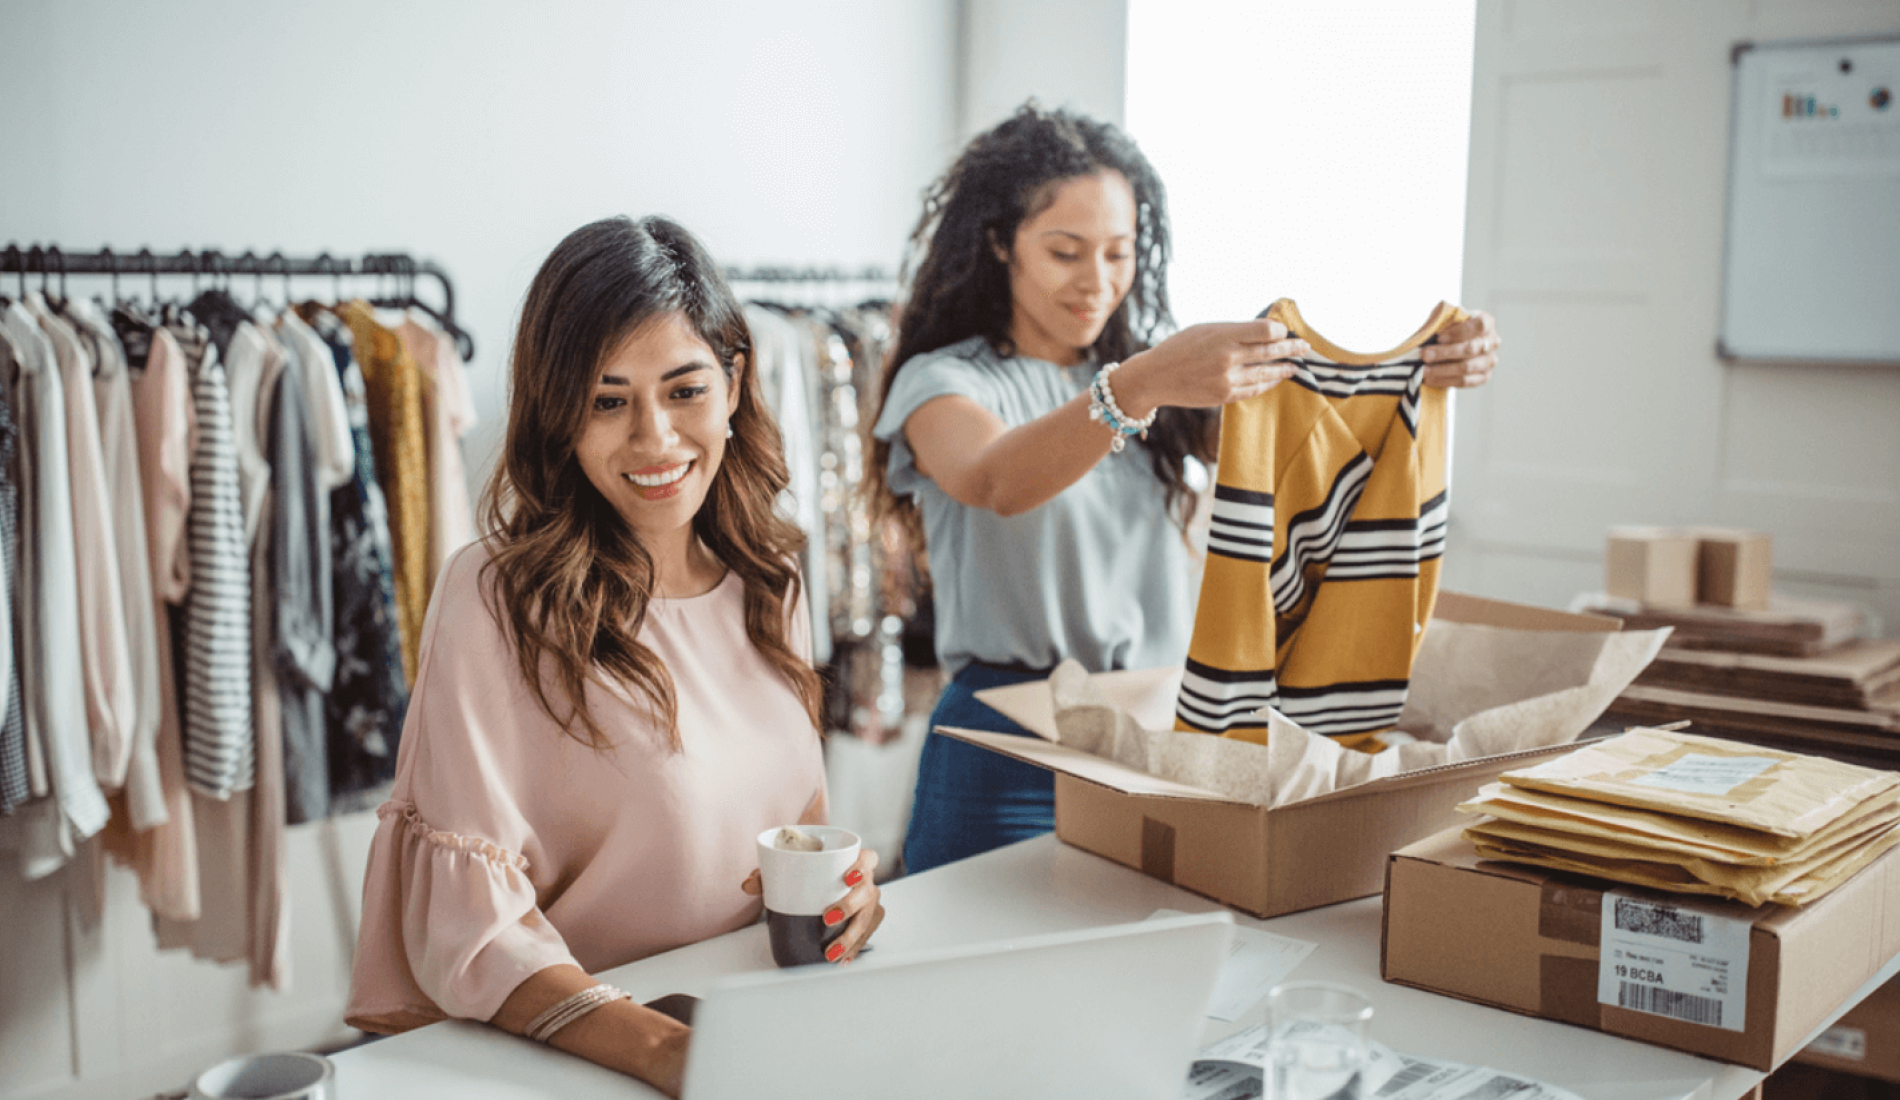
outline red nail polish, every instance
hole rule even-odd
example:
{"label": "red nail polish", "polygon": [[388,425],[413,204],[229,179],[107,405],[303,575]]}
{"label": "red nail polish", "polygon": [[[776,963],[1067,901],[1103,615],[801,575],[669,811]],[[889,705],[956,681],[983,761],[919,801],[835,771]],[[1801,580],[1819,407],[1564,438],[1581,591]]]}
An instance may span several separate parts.
{"label": "red nail polish", "polygon": [[844,880],[848,886],[854,887],[862,880],[863,876],[862,872],[854,869],[847,874]]}
{"label": "red nail polish", "polygon": [[825,955],[827,960],[835,963],[843,953],[844,949],[842,944],[834,944],[826,949]]}
{"label": "red nail polish", "polygon": [[826,926],[833,926],[842,921],[844,915],[841,909],[833,909],[828,911],[823,915],[823,919]]}

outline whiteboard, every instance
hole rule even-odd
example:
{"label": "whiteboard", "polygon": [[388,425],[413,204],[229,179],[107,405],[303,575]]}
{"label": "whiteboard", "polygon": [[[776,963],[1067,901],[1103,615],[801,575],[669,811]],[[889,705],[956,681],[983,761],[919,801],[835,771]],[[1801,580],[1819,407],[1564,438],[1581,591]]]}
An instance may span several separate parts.
{"label": "whiteboard", "polygon": [[1726,359],[1824,360],[1900,363],[1900,37],[1739,44],[1735,49],[1720,354]]}

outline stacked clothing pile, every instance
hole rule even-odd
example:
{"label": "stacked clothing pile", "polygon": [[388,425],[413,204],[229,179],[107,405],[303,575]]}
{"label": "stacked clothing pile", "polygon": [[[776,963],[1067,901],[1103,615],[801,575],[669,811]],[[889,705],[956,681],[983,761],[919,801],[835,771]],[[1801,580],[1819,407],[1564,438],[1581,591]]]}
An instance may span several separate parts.
{"label": "stacked clothing pile", "polygon": [[1636,728],[1531,768],[1505,773],[1458,810],[1486,816],[1463,832],[1484,857],[1580,873],[1638,886],[1728,898],[1747,904],[1805,905],[1827,894],[1900,841],[1900,774],[1680,732]]}

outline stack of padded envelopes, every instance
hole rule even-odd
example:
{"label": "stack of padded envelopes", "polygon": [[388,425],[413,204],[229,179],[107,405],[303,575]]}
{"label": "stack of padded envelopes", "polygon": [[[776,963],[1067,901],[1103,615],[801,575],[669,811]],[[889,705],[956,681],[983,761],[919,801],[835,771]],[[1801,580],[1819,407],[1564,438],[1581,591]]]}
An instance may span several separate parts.
{"label": "stack of padded envelopes", "polygon": [[1900,774],[1825,759],[1679,732],[1637,728],[1524,770],[1507,772],[1458,809],[1485,817],[1463,832],[1484,857],[1591,875],[1635,886],[1723,897],[1749,904],[1805,905],[1825,895],[1900,841]]}

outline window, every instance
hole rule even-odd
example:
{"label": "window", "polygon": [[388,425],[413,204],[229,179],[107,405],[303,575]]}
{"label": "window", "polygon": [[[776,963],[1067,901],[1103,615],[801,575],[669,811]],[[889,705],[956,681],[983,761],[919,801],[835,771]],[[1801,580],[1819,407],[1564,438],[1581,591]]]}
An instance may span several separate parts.
{"label": "window", "polygon": [[1175,248],[1169,288],[1179,323],[1251,318],[1278,296],[1295,298],[1307,320],[1332,340],[1353,350],[1380,351],[1413,332],[1439,299],[1459,303],[1475,13],[1472,0],[1129,0],[1126,128],[1153,161],[1167,186]]}

